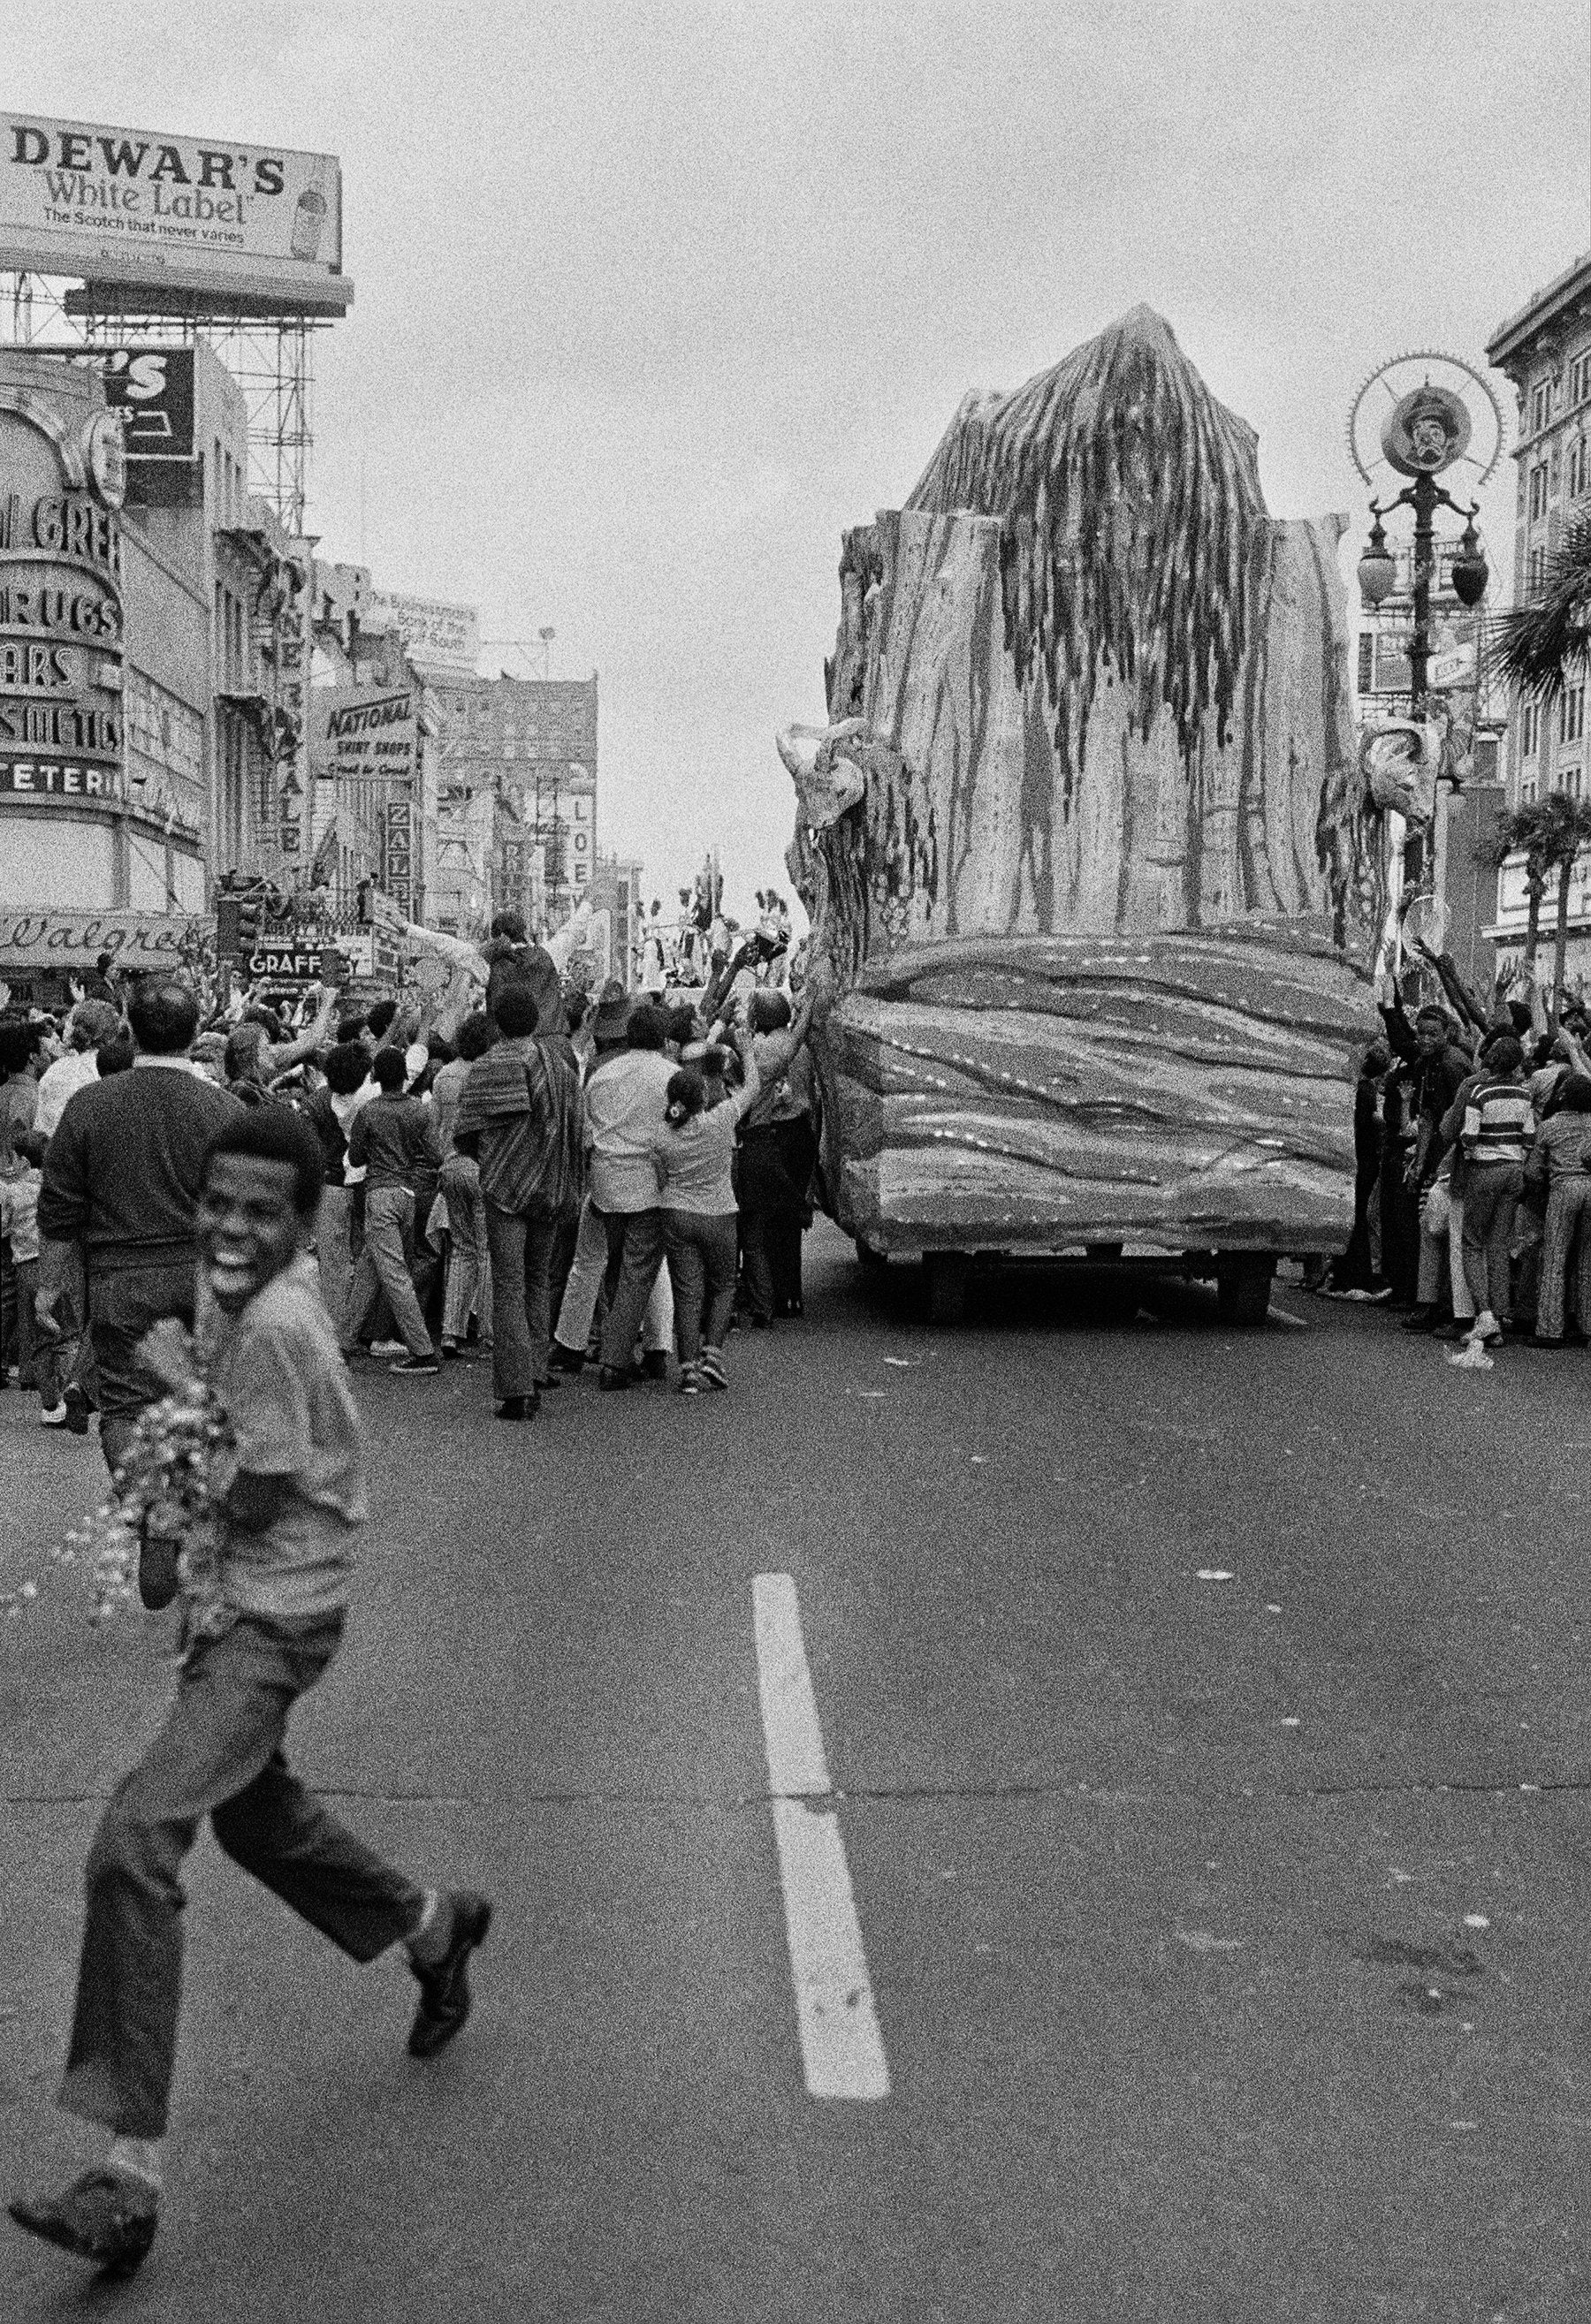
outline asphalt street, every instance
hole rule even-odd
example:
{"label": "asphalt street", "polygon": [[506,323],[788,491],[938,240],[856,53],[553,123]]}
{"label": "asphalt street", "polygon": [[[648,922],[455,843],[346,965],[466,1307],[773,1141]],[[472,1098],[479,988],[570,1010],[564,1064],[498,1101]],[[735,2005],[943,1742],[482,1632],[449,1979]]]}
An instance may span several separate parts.
{"label": "asphalt street", "polygon": [[[430,2067],[403,2052],[413,1986],[395,1961],[354,1969],[200,1840],[190,1862],[186,2018],[160,2239],[141,2276],[114,2290],[8,2229],[0,2246],[0,2315],[8,2319],[612,2319],[612,2324],[1038,2319],[1132,2324],[1589,2317],[1591,1720],[1585,1674],[1591,1356],[1504,1351],[1490,1373],[1459,1372],[1381,1314],[1313,1301],[1284,1283],[1264,1329],[1225,1328],[1203,1287],[1038,1270],[977,1285],[963,1327],[930,1329],[915,1268],[865,1277],[828,1229],[809,1240],[808,1316],[731,1343],[732,1393],[707,1399],[568,1384],[524,1431],[496,1425],[479,1367],[412,1383],[363,1366],[375,1502],[345,1653],[297,1716],[297,1762],[360,1830],[424,1877],[483,1885],[498,1905],[467,2032]],[[88,1628],[86,1578],[68,1570],[1,1636],[0,2165],[8,2187],[53,2184],[93,2151],[84,2129],[53,2110],[75,1967],[82,1860],[99,1803],[160,1716],[171,1680],[165,1618]],[[0,1584],[27,1571],[102,1487],[96,1448],[42,1431],[16,1395],[0,1397]],[[828,2041],[857,2094],[813,2095]]]}

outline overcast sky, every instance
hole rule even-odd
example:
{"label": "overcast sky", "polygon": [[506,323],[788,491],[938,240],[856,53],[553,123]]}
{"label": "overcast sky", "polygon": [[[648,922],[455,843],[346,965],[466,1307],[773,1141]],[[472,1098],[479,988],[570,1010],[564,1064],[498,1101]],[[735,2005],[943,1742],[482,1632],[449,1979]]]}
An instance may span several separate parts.
{"label": "overcast sky", "polygon": [[[1142,299],[1163,311],[1215,392],[1255,424],[1272,512],[1364,511],[1343,434],[1354,387],[1383,357],[1410,347],[1449,348],[1476,363],[1494,327],[1591,243],[1591,8],[1586,0],[956,0],[950,5],[474,5],[397,0],[61,9],[0,0],[8,106],[340,154],[352,316],[318,343],[310,519],[328,555],[368,563],[384,586],[478,604],[486,636],[528,638],[552,623],[555,675],[601,673],[600,843],[643,857],[650,886],[665,896],[717,839],[735,898],[782,873],[791,797],[772,739],[782,722],[823,715],[821,659],[834,641],[839,531],[909,493],[967,387],[1018,385]],[[1492,500],[1494,562],[1508,567],[1508,496]]]}

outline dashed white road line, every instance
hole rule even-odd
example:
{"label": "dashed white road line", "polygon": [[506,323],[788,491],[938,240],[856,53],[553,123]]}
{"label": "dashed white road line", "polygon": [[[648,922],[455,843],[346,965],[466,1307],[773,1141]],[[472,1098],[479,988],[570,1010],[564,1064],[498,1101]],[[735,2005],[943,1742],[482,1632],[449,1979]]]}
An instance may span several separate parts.
{"label": "dashed white road line", "polygon": [[831,1789],[792,1576],[770,1572],[753,1579],[754,1618],[763,1730],[791,1966],[806,2087],[814,2097],[870,2102],[889,2097],[888,2071],[842,1836],[833,1808],[811,1804],[830,1796]]}

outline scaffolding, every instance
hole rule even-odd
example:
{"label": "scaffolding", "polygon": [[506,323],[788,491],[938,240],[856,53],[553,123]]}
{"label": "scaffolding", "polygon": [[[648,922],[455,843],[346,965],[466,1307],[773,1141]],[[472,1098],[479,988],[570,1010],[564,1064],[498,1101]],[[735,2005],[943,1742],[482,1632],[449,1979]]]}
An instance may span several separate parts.
{"label": "scaffolding", "polygon": [[0,272],[0,328],[10,345],[90,355],[126,344],[183,346],[202,339],[239,385],[246,402],[250,491],[269,503],[293,540],[305,536],[312,432],[310,334],[329,323],[301,316],[251,316],[205,305],[199,293],[180,309],[174,303],[155,312],[137,304],[137,292],[105,286],[70,284],[31,272]]}

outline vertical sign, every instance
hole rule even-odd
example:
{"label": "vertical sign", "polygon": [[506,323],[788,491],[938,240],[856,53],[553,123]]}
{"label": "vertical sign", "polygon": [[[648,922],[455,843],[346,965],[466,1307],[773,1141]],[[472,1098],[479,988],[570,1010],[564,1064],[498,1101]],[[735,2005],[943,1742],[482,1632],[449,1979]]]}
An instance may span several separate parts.
{"label": "vertical sign", "polygon": [[412,804],[407,799],[388,804],[384,818],[383,888],[405,921],[412,918],[413,876],[412,868]]}
{"label": "vertical sign", "polygon": [[576,792],[570,799],[570,853],[568,875],[578,902],[582,900],[589,887],[592,872],[594,799],[590,795]]}
{"label": "vertical sign", "polygon": [[303,577],[282,614],[279,636],[276,704],[281,715],[279,733],[276,840],[295,881],[312,857],[313,798],[306,722],[312,637],[313,558],[310,543],[293,543],[293,565]]}

